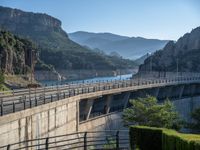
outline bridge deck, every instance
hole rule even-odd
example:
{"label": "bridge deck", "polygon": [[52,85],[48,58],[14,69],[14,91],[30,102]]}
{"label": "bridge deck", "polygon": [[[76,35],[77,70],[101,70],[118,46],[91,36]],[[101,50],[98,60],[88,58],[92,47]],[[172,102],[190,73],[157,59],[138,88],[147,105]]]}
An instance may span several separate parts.
{"label": "bridge deck", "polygon": [[137,79],[106,82],[84,83],[77,84],[73,84],[58,86],[52,86],[41,88],[29,89],[25,89],[12,91],[12,93],[1,93],[0,98],[1,99],[0,106],[0,116],[5,115],[11,113],[12,113],[41,105],[59,100],[64,99],[71,97],[81,95],[79,96],[84,97],[85,94],[91,93],[94,97],[96,96],[97,97],[106,94],[118,93],[127,91],[131,91],[139,89],[143,89],[147,88],[167,86],[181,84],[183,84],[200,83],[200,77],[198,76],[196,77],[182,77],[172,78],[150,79],[141,79],[135,80]]}

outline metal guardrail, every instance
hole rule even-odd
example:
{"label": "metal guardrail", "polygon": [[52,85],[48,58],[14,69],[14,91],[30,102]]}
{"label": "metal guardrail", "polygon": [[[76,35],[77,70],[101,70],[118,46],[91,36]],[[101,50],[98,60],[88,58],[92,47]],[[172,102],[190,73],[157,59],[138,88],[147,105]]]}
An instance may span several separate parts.
{"label": "metal guardrail", "polygon": [[30,140],[23,141],[16,143],[11,144],[0,147],[1,150],[27,150],[31,149],[31,150],[35,149],[40,150],[63,149],[68,150],[78,149],[80,150],[105,149],[128,150],[129,148],[129,131],[127,130],[107,130],[103,131],[79,132],[70,134],[55,136]]}
{"label": "metal guardrail", "polygon": [[84,85],[84,86],[88,85],[89,86],[96,83],[97,84],[106,83],[110,81],[112,82],[116,82],[119,80],[114,79],[116,80],[105,80],[89,81],[91,82],[87,81],[78,82],[73,81],[75,82],[65,83],[57,84],[53,84],[50,86],[45,85],[44,87],[30,88],[17,89],[13,90],[3,91],[0,92],[0,97],[3,97],[16,95],[22,92],[29,93],[30,89],[34,91],[36,90],[37,92],[42,91],[45,89],[46,90],[50,90],[54,89],[57,90],[57,89],[59,90],[63,88],[65,88],[72,87],[77,85],[80,86]]}
{"label": "metal guardrail", "polygon": [[52,90],[55,92],[53,93],[47,93],[47,90],[49,87],[43,89],[43,93],[38,95],[38,93],[29,89],[29,95],[25,95],[24,97],[14,98],[10,100],[6,100],[2,99],[0,101],[0,116],[2,116],[11,113],[15,113],[15,112],[38,106],[44,104],[71,97],[74,96],[82,94],[96,92],[100,91],[111,90],[121,88],[133,87],[148,86],[154,86],[163,84],[168,85],[173,84],[177,84],[190,83],[200,81],[200,77],[180,77],[176,78],[172,78],[154,79],[148,79],[128,80],[114,81],[108,82],[88,84],[80,84],[66,85],[58,89]]}

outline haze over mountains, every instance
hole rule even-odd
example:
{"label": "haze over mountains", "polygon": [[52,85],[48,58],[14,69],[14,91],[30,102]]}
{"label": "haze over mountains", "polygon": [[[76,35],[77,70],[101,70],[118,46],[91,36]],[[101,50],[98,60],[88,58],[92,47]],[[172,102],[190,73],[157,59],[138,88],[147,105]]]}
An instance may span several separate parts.
{"label": "haze over mountains", "polygon": [[70,39],[84,46],[87,46],[91,48],[91,49],[95,49],[96,48],[101,50],[108,54],[112,52],[116,52],[125,58],[134,59],[136,59],[148,53],[150,53],[154,52],[163,48],[168,41],[168,40],[148,39],[140,37],[130,37],[118,35],[110,33],[95,33],[80,31],[72,33],[68,34]]}

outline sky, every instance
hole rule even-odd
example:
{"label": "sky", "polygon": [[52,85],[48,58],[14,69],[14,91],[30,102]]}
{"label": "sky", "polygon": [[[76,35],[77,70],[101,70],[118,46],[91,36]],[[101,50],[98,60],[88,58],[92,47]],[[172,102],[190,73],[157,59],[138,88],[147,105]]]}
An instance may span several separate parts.
{"label": "sky", "polygon": [[200,0],[0,0],[0,5],[9,7],[16,8],[26,11],[45,13],[55,17],[61,20],[63,29],[68,33],[77,31],[100,32],[106,32],[133,37],[141,36],[141,37],[158,39],[177,40],[181,36],[195,28],[200,26]]}

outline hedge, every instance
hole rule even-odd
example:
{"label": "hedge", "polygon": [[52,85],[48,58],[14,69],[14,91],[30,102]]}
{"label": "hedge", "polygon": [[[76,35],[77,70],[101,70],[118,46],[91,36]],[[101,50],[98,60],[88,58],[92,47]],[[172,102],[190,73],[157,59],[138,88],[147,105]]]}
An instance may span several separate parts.
{"label": "hedge", "polygon": [[179,133],[174,130],[167,129],[161,128],[150,127],[142,126],[131,126],[130,129],[130,145],[132,150],[136,148],[136,147],[140,149],[141,150],[200,150],[200,135],[191,134],[187,134]]}

